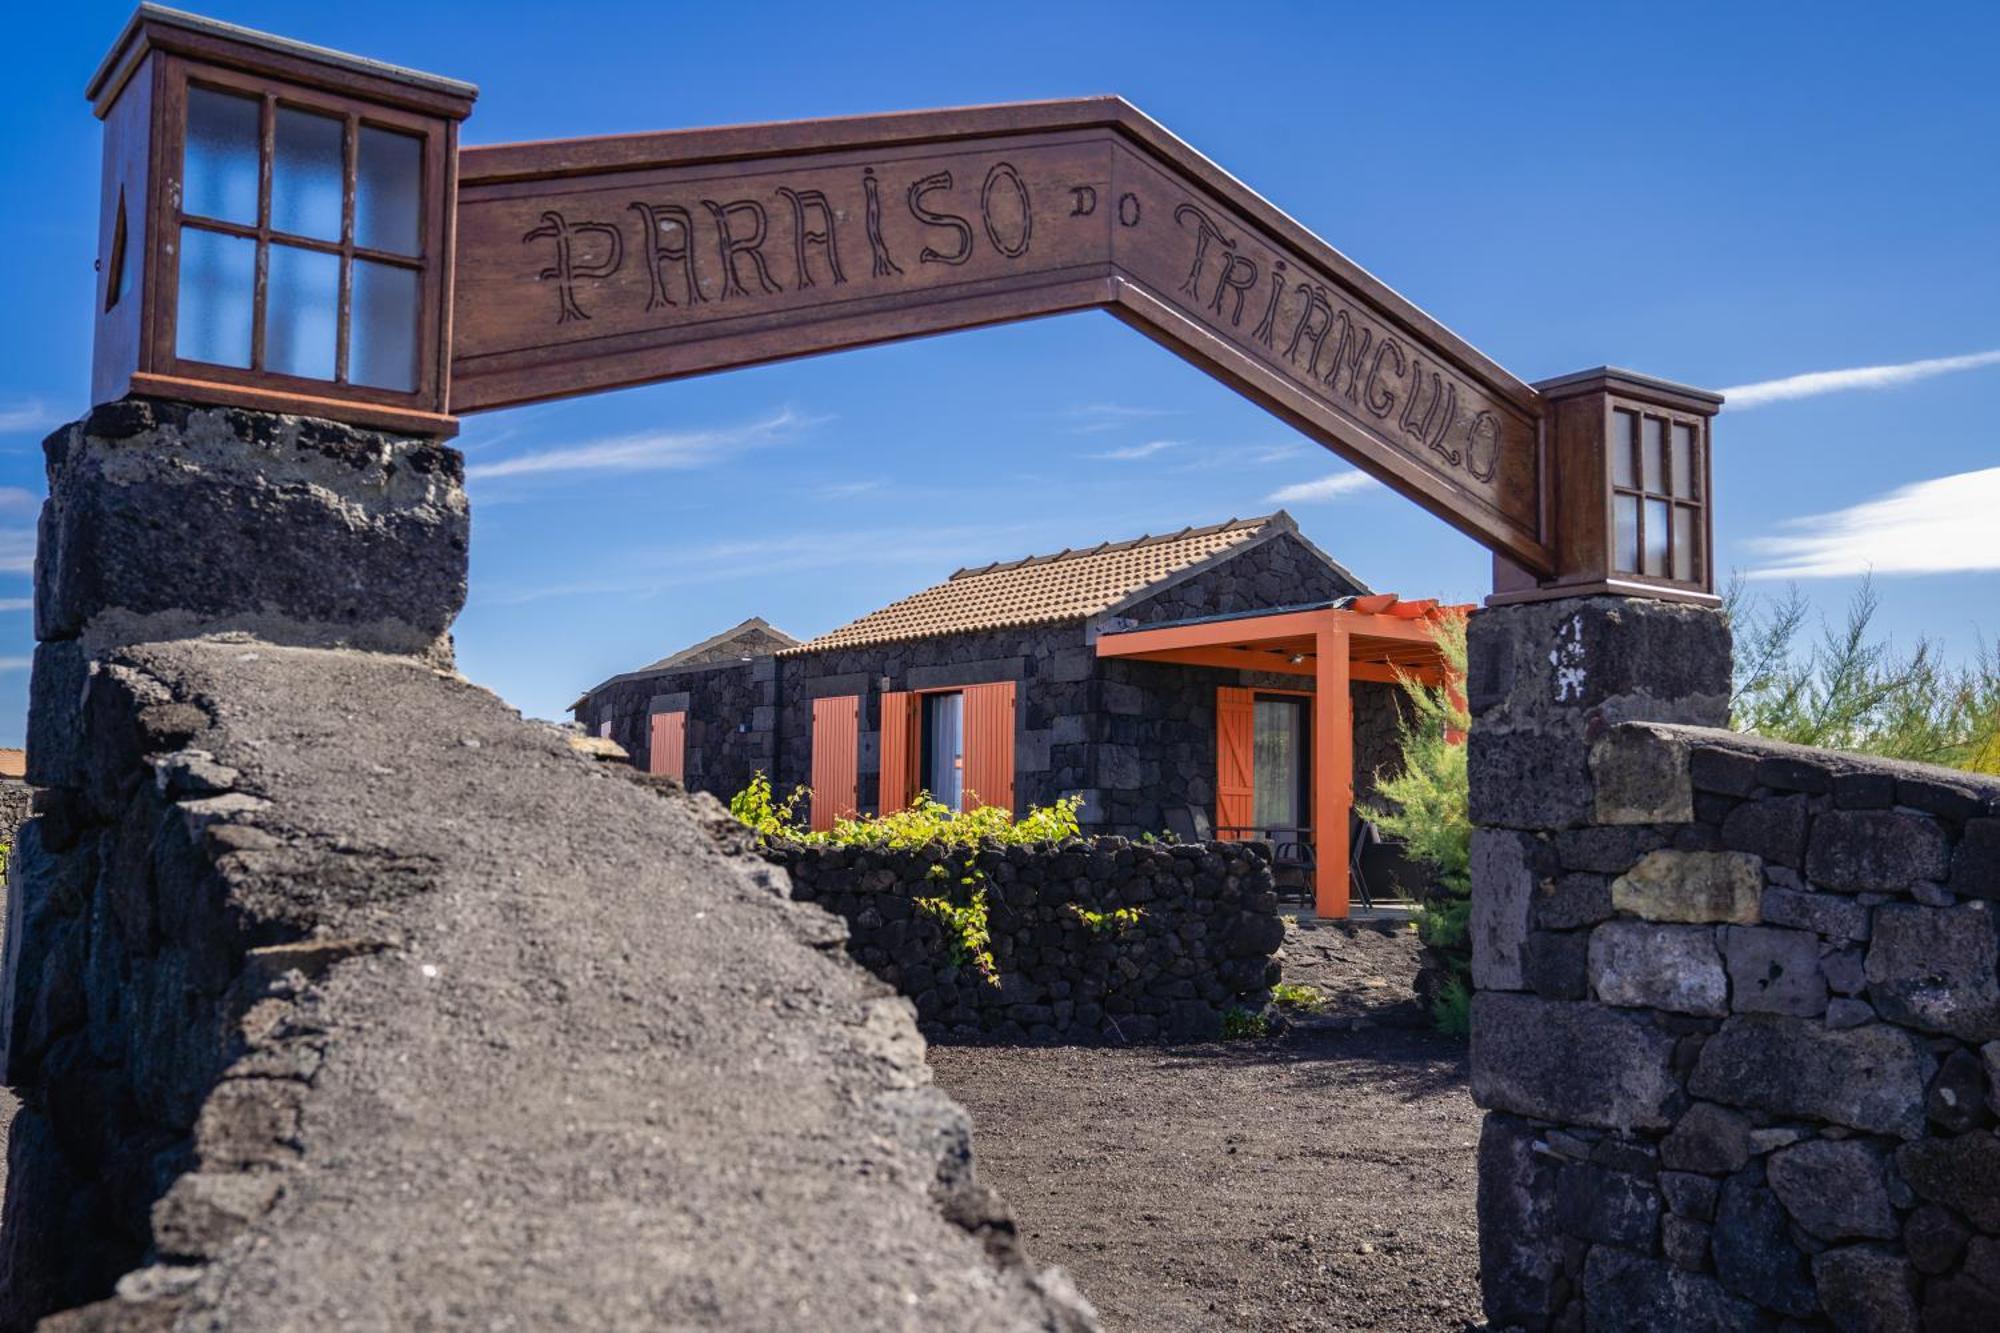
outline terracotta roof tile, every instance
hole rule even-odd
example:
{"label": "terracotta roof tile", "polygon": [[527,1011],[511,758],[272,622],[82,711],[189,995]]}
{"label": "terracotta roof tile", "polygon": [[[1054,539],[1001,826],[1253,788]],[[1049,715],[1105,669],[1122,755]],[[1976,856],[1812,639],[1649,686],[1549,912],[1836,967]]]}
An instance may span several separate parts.
{"label": "terracotta roof tile", "polygon": [[788,655],[969,632],[1084,619],[1104,611],[1145,588],[1254,538],[1278,519],[1276,515],[1219,524],[960,570],[944,581],[780,654]]}

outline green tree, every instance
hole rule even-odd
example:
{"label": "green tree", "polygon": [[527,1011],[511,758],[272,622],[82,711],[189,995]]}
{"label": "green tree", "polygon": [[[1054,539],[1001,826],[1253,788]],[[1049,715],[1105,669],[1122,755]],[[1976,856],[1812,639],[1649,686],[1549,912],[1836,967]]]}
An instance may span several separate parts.
{"label": "green tree", "polygon": [[1841,625],[1822,624],[1817,642],[1802,644],[1810,609],[1795,584],[1775,600],[1751,597],[1738,579],[1729,590],[1726,605],[1735,639],[1732,725],[1739,730],[1795,743],[2000,774],[2000,658],[1984,646],[1966,665],[1950,666],[1932,641],[1921,638],[1906,652],[1872,632],[1879,601],[1870,580],[1857,589]]}
{"label": "green tree", "polygon": [[[1451,973],[1433,1006],[1435,1020],[1444,1031],[1465,1031],[1470,997],[1470,834],[1467,757],[1464,737],[1471,723],[1461,690],[1445,684],[1427,684],[1405,675],[1400,682],[1407,704],[1398,720],[1399,766],[1394,772],[1376,775],[1377,801],[1363,811],[1382,833],[1401,842],[1407,855],[1426,866],[1432,878],[1431,891],[1417,909],[1416,924],[1420,937],[1444,962]],[[1455,614],[1438,621],[1434,636],[1445,664],[1447,680],[1462,682],[1466,671],[1466,621]]]}

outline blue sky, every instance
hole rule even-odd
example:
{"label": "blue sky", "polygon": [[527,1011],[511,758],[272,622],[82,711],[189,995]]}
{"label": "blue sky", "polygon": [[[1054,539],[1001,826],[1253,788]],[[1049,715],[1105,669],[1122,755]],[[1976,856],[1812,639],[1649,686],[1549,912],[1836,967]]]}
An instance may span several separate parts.
{"label": "blue sky", "polygon": [[[2000,357],[2000,179],[2000,98],[1991,79],[2000,8],[1933,4],[1920,22],[1878,5],[1012,5],[986,6],[427,3],[261,4],[212,0],[211,15],[477,82],[483,92],[464,139],[478,143],[1110,92],[1127,97],[1525,380],[1611,363],[1715,388],[1873,366],[1905,369],[1813,382],[1724,413],[1717,424],[1717,521],[1724,568],[1789,571],[1819,606],[1837,616],[1862,569],[1876,569],[1884,627],[1904,642],[1927,633],[1963,654],[2000,625]],[[581,688],[757,613],[801,636],[829,628],[966,564],[1262,512],[1346,465],[1102,314],[975,332],[465,420],[474,509],[471,600],[457,627],[461,668],[531,714],[556,717]],[[33,513],[43,491],[39,437],[86,406],[99,136],[81,89],[130,7],[82,1],[18,13],[0,160],[0,259],[10,315],[0,326],[0,744],[19,744],[26,696]],[[1379,486],[1288,501],[1308,535],[1379,588],[1464,601],[1488,591],[1482,550]]]}

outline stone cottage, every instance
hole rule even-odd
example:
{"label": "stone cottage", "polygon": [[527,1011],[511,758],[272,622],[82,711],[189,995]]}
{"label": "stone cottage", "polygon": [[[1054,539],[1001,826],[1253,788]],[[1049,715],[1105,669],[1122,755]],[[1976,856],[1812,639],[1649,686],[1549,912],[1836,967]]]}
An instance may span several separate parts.
{"label": "stone cottage", "polygon": [[[615,739],[640,765],[726,799],[763,770],[781,792],[810,786],[812,823],[827,828],[838,815],[900,808],[922,790],[956,808],[995,802],[1017,810],[1080,794],[1082,822],[1095,833],[1264,836],[1278,842],[1312,840],[1315,749],[1311,651],[1254,645],[1254,628],[1347,609],[1434,608],[1376,594],[1302,536],[1294,519],[1284,512],[960,570],[933,586],[803,643],[757,618],[660,662],[591,687],[572,708],[587,731]],[[1435,663],[1434,649],[1413,637],[1402,656],[1353,663],[1351,679],[1351,756],[1340,755],[1355,796],[1365,799],[1395,755],[1399,663],[1419,672]],[[1224,625],[1248,627],[1226,647],[1113,656],[1114,639],[1144,631]]]}

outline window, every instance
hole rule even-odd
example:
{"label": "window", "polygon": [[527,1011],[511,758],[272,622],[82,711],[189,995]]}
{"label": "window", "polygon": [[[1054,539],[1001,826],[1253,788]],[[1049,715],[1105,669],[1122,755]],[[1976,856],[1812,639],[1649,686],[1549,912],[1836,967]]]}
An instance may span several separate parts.
{"label": "window", "polygon": [[962,810],[964,803],[964,764],[963,693],[951,692],[930,694],[923,697],[920,786],[937,801],[954,811]]}
{"label": "window", "polygon": [[[1254,702],[1253,821],[1262,830],[1297,830],[1307,822],[1305,716],[1303,698],[1259,696]],[[1296,831],[1277,835],[1279,841],[1297,840]]]}
{"label": "window", "polygon": [[1609,449],[1614,527],[1613,565],[1617,572],[1700,584],[1705,578],[1704,464],[1701,420],[1676,414],[1613,408]]}
{"label": "window", "polygon": [[425,136],[382,124],[355,108],[272,91],[252,92],[191,81],[188,88],[179,219],[178,303],[173,352],[179,360],[406,395],[419,391],[421,303],[432,257],[424,253]]}

